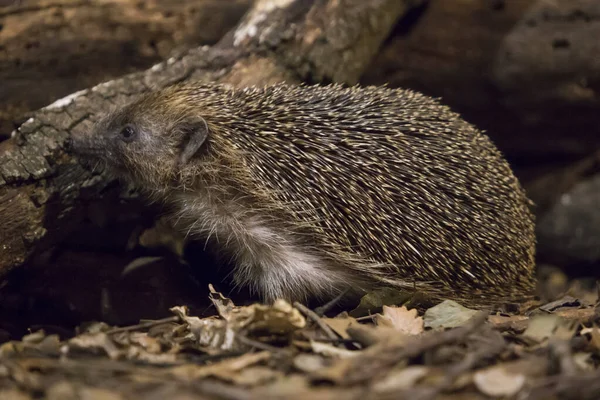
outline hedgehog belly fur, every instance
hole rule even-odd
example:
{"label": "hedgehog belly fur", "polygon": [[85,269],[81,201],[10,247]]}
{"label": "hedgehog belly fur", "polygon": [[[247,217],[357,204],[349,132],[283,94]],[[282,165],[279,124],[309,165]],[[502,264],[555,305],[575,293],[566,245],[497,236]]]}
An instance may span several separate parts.
{"label": "hedgehog belly fur", "polygon": [[185,226],[189,226],[187,233],[207,241],[212,240],[234,260],[235,266],[231,274],[236,285],[248,287],[259,294],[264,301],[273,301],[278,298],[290,300],[306,300],[313,297],[326,299],[340,292],[352,282],[352,276],[339,269],[334,269],[319,250],[305,246],[297,241],[294,236],[275,225],[268,222],[268,218],[263,218],[248,210],[243,210],[238,203],[234,204],[223,201],[212,201],[207,197],[198,197],[198,194],[180,194],[178,202],[186,205],[180,209],[178,220],[185,221]]}

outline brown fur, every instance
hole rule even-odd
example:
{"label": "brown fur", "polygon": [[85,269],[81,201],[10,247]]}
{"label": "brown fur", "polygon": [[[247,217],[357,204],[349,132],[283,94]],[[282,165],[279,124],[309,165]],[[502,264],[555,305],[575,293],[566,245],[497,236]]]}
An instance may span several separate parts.
{"label": "brown fur", "polygon": [[[74,140],[75,149],[82,154],[96,155],[115,170],[172,207],[179,226],[193,236],[211,242],[235,261],[234,281],[253,287],[267,300],[279,297],[302,299],[315,296],[327,298],[348,287],[364,289],[380,284],[420,290],[436,298],[452,298],[474,307],[526,299],[532,292],[535,242],[534,223],[527,198],[505,160],[487,137],[437,101],[412,91],[372,87],[308,86],[294,87],[279,85],[263,88],[233,89],[218,85],[196,84],[177,86],[149,94],[105,118],[91,136]],[[209,136],[189,160],[182,161],[182,152],[194,149],[190,142],[201,131]],[[138,136],[131,144],[118,139],[120,130],[127,124],[134,126]]]}

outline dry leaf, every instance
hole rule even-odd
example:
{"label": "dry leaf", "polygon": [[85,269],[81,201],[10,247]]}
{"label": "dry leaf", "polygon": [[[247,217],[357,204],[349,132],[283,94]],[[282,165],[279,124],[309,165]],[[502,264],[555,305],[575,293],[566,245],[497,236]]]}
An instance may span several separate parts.
{"label": "dry leaf", "polygon": [[250,332],[267,332],[271,334],[276,334],[285,335],[293,332],[306,326],[306,320],[300,312],[290,304],[284,300],[278,299],[271,305],[255,304],[247,307],[239,308],[245,311],[247,315],[236,314],[235,316],[233,312],[231,321],[246,329]]}
{"label": "dry leaf", "polygon": [[[29,400],[33,399],[28,394],[23,391],[20,391],[16,389],[5,389],[7,390],[0,389],[0,399],[15,400]],[[53,400],[55,399],[51,399],[49,400]]]}
{"label": "dry leaf", "polygon": [[477,371],[473,377],[474,383],[481,392],[489,396],[496,397],[508,397],[513,396],[521,390],[524,384],[526,379],[523,374],[514,374],[509,372],[501,365]]}
{"label": "dry leaf", "polygon": [[82,387],[79,391],[79,398],[87,400],[122,400],[123,398],[121,394],[115,391],[105,389],[88,387]]}
{"label": "dry leaf", "polygon": [[[257,399],[296,399],[300,400],[304,398],[312,399],[311,395],[309,383],[306,376],[297,374],[283,376],[282,378],[263,387],[254,389],[252,398]],[[303,396],[303,394],[308,394],[308,396]]]}
{"label": "dry leaf", "polygon": [[566,296],[561,299],[551,302],[539,307],[539,309],[548,312],[550,312],[562,307],[578,307],[582,305],[579,300],[570,296]]}
{"label": "dry leaf", "polygon": [[337,334],[344,339],[350,339],[347,329],[352,326],[355,326],[359,324],[354,318],[348,316],[343,318],[328,318],[324,317],[320,319],[331,328]]}
{"label": "dry leaf", "polygon": [[238,357],[225,360],[208,365],[200,366],[193,364],[188,364],[171,368],[168,372],[176,376],[178,379],[192,382],[210,376],[221,376],[230,377],[232,373],[236,373],[243,369],[267,360],[271,357],[270,353],[266,351],[244,354]]}
{"label": "dry leaf", "polygon": [[311,374],[311,379],[318,382],[325,381],[336,383],[342,383],[346,381],[349,369],[353,366],[354,361],[352,357],[348,358],[343,358],[337,359],[330,365],[324,368],[318,370]]}
{"label": "dry leaf", "polygon": [[159,353],[161,350],[161,346],[157,339],[149,336],[145,333],[141,332],[133,332],[129,335],[129,339],[132,344],[136,344],[143,348],[146,351],[150,353]]}
{"label": "dry leaf", "polygon": [[379,393],[400,391],[412,388],[419,380],[428,374],[429,368],[422,366],[410,366],[400,370],[392,371],[386,375],[383,379],[377,382],[373,386],[373,390]]}
{"label": "dry leaf", "polygon": [[209,297],[211,301],[217,310],[220,316],[226,320],[228,320],[233,309],[237,308],[236,307],[232,300],[226,297],[219,292],[215,290],[212,284],[209,284]]}
{"label": "dry leaf", "polygon": [[452,300],[446,300],[441,303],[427,310],[424,314],[424,323],[425,327],[436,329],[452,328],[461,326],[471,319],[474,315],[478,313],[477,311],[465,307]]}
{"label": "dry leaf", "polygon": [[348,328],[348,333],[352,339],[358,342],[364,346],[368,347],[380,342],[389,340],[393,338],[397,344],[402,338],[406,341],[410,338],[410,335],[404,334],[399,332],[393,328],[385,326],[381,326],[357,324]]}
{"label": "dry leaf", "polygon": [[22,337],[22,342],[25,343],[32,344],[36,344],[42,341],[46,336],[44,330],[39,330],[37,331],[26,335]]}
{"label": "dry leaf", "polygon": [[252,366],[239,370],[224,370],[216,371],[213,375],[217,378],[228,381],[237,385],[252,387],[271,382],[283,376],[281,372],[262,366]]}
{"label": "dry leaf", "polygon": [[520,332],[524,331],[527,327],[529,318],[527,316],[519,315],[503,316],[505,315],[489,315],[488,318],[488,322],[496,328],[503,330],[511,329],[515,331]]}
{"label": "dry leaf", "polygon": [[368,293],[362,297],[357,307],[349,313],[352,317],[359,317],[371,314],[380,310],[385,305],[391,305],[402,304],[411,298],[414,294],[412,291],[408,292],[392,288],[382,288]]}
{"label": "dry leaf", "polygon": [[122,351],[120,351],[112,339],[104,333],[98,333],[94,334],[83,334],[75,337],[68,340],[66,346],[63,347],[62,353],[71,352],[74,350],[83,350],[92,351],[101,349],[112,359],[117,359],[122,355]]}
{"label": "dry leaf", "polygon": [[174,353],[151,353],[138,346],[130,346],[126,349],[125,354],[126,358],[130,360],[143,361],[152,364],[171,364],[177,362],[177,355]]}
{"label": "dry leaf", "polygon": [[408,310],[405,306],[399,307],[395,307],[383,306],[383,314],[376,314],[376,321],[378,325],[390,327],[404,334],[411,335],[417,335],[423,332],[424,326],[423,318],[419,317],[416,309]]}
{"label": "dry leaf", "polygon": [[559,317],[553,314],[547,314],[543,315],[537,315],[532,317],[526,330],[522,335],[534,340],[539,343],[548,338],[552,335],[558,324]]}
{"label": "dry leaf", "polygon": [[540,343],[551,337],[554,337],[558,339],[568,340],[572,338],[576,330],[577,326],[573,321],[567,321],[555,314],[543,314],[532,317],[528,327],[522,335]]}
{"label": "dry leaf", "polygon": [[303,372],[312,373],[319,370],[327,365],[326,361],[323,357],[313,354],[309,354],[301,353],[294,358],[293,363],[294,367]]}
{"label": "dry leaf", "polygon": [[591,360],[592,354],[590,353],[579,352],[574,354],[573,355],[573,361],[578,368],[582,371],[592,371],[595,369],[593,364],[593,360]]}
{"label": "dry leaf", "polygon": [[313,341],[311,339],[310,343],[313,351],[318,354],[322,354],[326,356],[341,358],[348,358],[357,356],[361,351],[352,351],[345,349],[336,347],[330,344]]}
{"label": "dry leaf", "polygon": [[584,308],[574,309],[576,308],[559,309],[554,311],[553,314],[561,317],[565,319],[579,321],[586,321],[590,320],[594,318],[595,310],[592,306],[588,308]]}
{"label": "dry leaf", "polygon": [[225,320],[212,317],[201,319],[194,316],[187,316],[188,312],[187,307],[181,306],[179,307],[173,307],[169,310],[177,315],[188,324],[189,330],[199,346],[222,350],[236,350],[244,346],[239,344],[235,339],[235,332],[229,326]]}
{"label": "dry leaf", "polygon": [[600,330],[595,324],[592,329],[591,336],[591,343],[593,347],[594,347],[596,351],[600,351]]}

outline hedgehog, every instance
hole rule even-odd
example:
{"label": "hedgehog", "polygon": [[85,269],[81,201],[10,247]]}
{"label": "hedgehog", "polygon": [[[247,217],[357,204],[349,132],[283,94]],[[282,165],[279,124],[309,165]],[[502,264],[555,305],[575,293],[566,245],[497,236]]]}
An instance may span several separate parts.
{"label": "hedgehog", "polygon": [[381,287],[425,293],[431,299],[452,299],[476,308],[528,300],[534,287],[534,219],[529,200],[506,160],[488,137],[440,101],[412,90],[373,86],[299,85],[276,84],[264,87],[236,88],[219,84],[197,82],[177,85],[148,93],[102,118],[91,132],[72,138],[72,150],[81,157],[103,162],[109,171],[142,189],[148,199],[163,202],[176,227],[190,239],[210,243],[217,253],[231,260],[233,284],[253,290],[266,303],[279,298],[291,301],[326,300],[348,291],[358,295]]}

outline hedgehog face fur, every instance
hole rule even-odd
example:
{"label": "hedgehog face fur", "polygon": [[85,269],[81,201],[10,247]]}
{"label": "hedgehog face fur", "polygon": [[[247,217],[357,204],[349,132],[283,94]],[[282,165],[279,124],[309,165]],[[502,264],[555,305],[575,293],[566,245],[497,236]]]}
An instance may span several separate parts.
{"label": "hedgehog face fur", "polygon": [[205,140],[208,133],[208,127],[203,119],[185,115],[175,121],[167,116],[172,111],[167,106],[146,112],[139,112],[136,108],[145,107],[144,103],[133,103],[105,117],[98,123],[91,135],[73,141],[73,151],[105,163],[108,168],[117,175],[125,177],[134,182],[141,183],[141,187],[165,187],[169,185],[179,167],[188,163],[190,158],[197,152]]}
{"label": "hedgehog face fur", "polygon": [[529,298],[533,287],[534,223],[528,201],[508,165],[487,137],[437,101],[413,91],[372,87],[300,86],[277,85],[264,88],[231,89],[224,86],[198,83],[172,87],[146,95],[104,119],[91,136],[73,139],[75,152],[102,158],[114,171],[168,203],[179,226],[191,236],[214,244],[222,255],[234,260],[235,268],[232,275],[237,284],[253,287],[266,301],[280,297],[292,300],[313,297],[329,298],[350,287],[360,290],[381,285],[420,290],[435,298],[453,298],[473,307]]}

